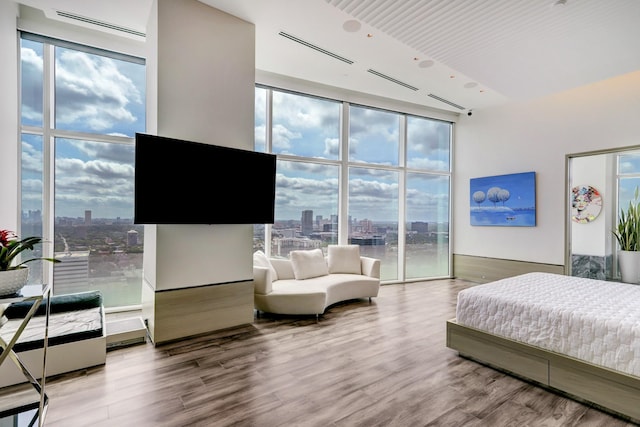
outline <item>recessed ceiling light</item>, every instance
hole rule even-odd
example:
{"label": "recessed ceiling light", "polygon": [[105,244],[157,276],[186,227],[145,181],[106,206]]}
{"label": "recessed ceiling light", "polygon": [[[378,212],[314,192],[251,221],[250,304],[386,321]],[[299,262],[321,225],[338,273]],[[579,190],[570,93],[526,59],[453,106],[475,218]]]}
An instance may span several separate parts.
{"label": "recessed ceiling light", "polygon": [[360,30],[361,28],[361,24],[359,21],[355,20],[347,20],[343,25],[343,29],[348,32],[356,32]]}
{"label": "recessed ceiling light", "polygon": [[434,61],[432,60],[425,60],[423,61],[422,61],[417,65],[421,68],[426,68],[430,67],[434,65]]}
{"label": "recessed ceiling light", "polygon": [[464,88],[473,88],[477,86],[479,84],[475,82],[469,82],[464,85]]}
{"label": "recessed ceiling light", "polygon": [[373,34],[369,33],[367,35],[368,38],[372,38],[373,36]]}

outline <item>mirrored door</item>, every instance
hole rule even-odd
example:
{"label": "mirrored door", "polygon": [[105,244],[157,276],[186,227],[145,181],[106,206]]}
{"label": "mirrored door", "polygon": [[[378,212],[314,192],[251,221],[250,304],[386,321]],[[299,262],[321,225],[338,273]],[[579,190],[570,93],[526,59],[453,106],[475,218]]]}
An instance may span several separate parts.
{"label": "mirrored door", "polygon": [[613,234],[621,207],[626,207],[633,198],[636,186],[640,185],[640,145],[624,148],[591,152],[569,154],[566,158],[566,246],[565,273],[573,276],[593,278],[603,280],[619,280],[617,261],[617,243]]}

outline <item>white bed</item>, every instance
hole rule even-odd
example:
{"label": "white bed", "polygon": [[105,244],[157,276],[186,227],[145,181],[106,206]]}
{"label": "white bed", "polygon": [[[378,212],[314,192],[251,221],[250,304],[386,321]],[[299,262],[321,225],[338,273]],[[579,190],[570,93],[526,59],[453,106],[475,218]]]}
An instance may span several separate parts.
{"label": "white bed", "polygon": [[546,273],[529,273],[469,288],[459,292],[455,319],[447,322],[447,346],[458,351],[461,356],[468,357],[533,381],[539,384],[565,393],[576,399],[592,403],[602,408],[636,421],[640,419],[640,286]]}

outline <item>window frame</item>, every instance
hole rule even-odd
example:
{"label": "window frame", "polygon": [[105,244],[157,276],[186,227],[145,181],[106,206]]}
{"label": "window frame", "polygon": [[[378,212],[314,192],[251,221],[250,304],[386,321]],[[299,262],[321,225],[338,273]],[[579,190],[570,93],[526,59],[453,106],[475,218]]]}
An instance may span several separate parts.
{"label": "window frame", "polygon": [[[146,66],[146,59],[138,56],[100,48],[18,29],[18,88],[18,118],[19,122],[18,143],[22,143],[22,135],[33,135],[42,137],[42,204],[41,209],[42,225],[41,236],[45,242],[53,242],[56,218],[55,205],[55,152],[56,139],[83,140],[94,142],[135,146],[135,135],[129,136],[114,135],[106,133],[94,133],[59,129],[55,128],[55,70],[56,66],[55,49],[59,47],[139,65]],[[22,94],[23,86],[22,53],[21,45],[23,39],[42,44],[43,66],[42,127],[23,124],[22,108],[23,104]],[[24,222],[23,214],[22,167],[23,150],[18,146],[18,198],[17,203],[18,219],[18,234],[23,236]],[[43,283],[52,283],[55,291],[53,263],[42,263],[42,275],[41,279]],[[43,245],[43,256],[54,257],[54,244]],[[121,307],[111,307],[108,311],[128,310],[141,307],[141,300],[137,305]],[[143,96],[142,104],[146,111],[146,101]],[[142,126],[146,129],[146,117]],[[144,90],[146,94],[146,80]]]}
{"label": "window frame", "polygon": [[[321,96],[264,84],[256,84],[256,89],[266,90],[266,115],[264,122],[266,135],[264,147],[265,151],[271,153],[272,141],[272,127],[271,114],[273,106],[272,102],[273,92],[277,91],[300,96],[324,99],[331,101],[337,101],[342,103],[340,118],[340,155],[338,160],[322,159],[301,157],[289,154],[277,154],[278,158],[296,161],[333,164],[340,164],[339,188],[338,227],[338,244],[346,244],[349,240],[349,168],[369,168],[373,170],[386,170],[398,172],[399,176],[398,225],[398,277],[394,280],[382,281],[386,283],[418,281],[450,277],[453,270],[452,261],[453,257],[451,243],[452,232],[451,227],[452,210],[453,169],[454,121],[431,117],[424,115],[370,105],[360,102],[351,102],[332,97]],[[406,178],[408,173],[413,173],[448,177],[448,209],[447,222],[448,238],[447,243],[448,261],[447,276],[430,277],[406,279],[405,236],[407,231],[406,210]],[[354,162],[350,161],[348,154],[349,128],[349,106],[377,110],[400,115],[398,165],[390,165],[358,161]],[[444,123],[449,126],[448,157],[448,170],[433,170],[407,167],[407,125],[408,117]],[[265,229],[265,248],[272,246],[266,243],[271,237],[272,225],[266,225]]]}

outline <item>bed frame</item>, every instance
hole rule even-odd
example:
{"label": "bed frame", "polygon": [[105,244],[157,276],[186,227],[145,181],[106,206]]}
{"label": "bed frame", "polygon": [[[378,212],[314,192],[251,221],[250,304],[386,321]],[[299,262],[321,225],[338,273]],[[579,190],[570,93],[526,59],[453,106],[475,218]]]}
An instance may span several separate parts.
{"label": "bed frame", "polygon": [[473,328],[460,325],[453,319],[447,321],[446,346],[457,351],[459,355],[523,379],[576,400],[635,423],[640,423],[640,378],[602,367],[567,356],[501,337]]}

